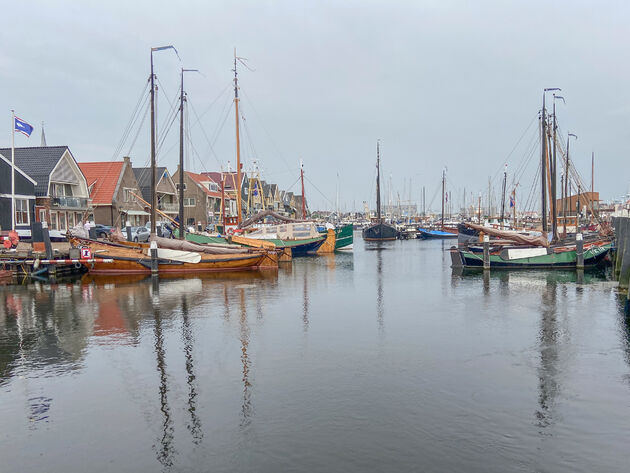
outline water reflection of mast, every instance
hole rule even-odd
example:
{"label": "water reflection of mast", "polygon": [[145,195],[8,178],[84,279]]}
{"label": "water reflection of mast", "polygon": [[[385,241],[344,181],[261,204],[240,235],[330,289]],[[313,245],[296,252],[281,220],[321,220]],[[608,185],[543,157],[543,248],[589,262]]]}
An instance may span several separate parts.
{"label": "water reflection of mast", "polygon": [[252,410],[251,399],[251,384],[249,380],[249,375],[251,364],[248,353],[249,335],[249,327],[247,321],[247,317],[244,288],[240,288],[240,307],[241,311],[240,318],[240,323],[241,359],[243,368],[242,369],[243,393],[242,416],[241,427],[248,426],[251,421]]}
{"label": "water reflection of mast", "polygon": [[186,361],[187,383],[189,388],[188,403],[188,411],[191,417],[190,422],[187,427],[193,438],[194,444],[199,444],[203,436],[201,428],[201,422],[197,414],[197,405],[196,401],[197,395],[195,381],[196,377],[194,371],[194,367],[192,351],[194,340],[191,327],[186,296],[182,296],[182,306],[183,332],[184,348]]}
{"label": "water reflection of mast", "polygon": [[305,270],[303,272],[303,329],[305,333],[308,329],[309,325],[309,300],[308,295],[307,274]]}
{"label": "water reflection of mast", "polygon": [[384,327],[384,318],[383,295],[382,272],[382,256],[381,251],[377,251],[377,319],[379,331],[383,331]]}
{"label": "water reflection of mast", "polygon": [[170,410],[168,403],[168,389],[165,358],[164,341],[162,330],[162,319],[159,306],[155,306],[154,311],[155,324],[154,328],[155,348],[157,364],[157,368],[160,378],[159,396],[160,398],[160,409],[163,415],[162,430],[162,436],[159,441],[160,445],[160,449],[157,454],[157,458],[160,463],[168,468],[173,466],[173,456],[175,452],[173,446],[174,430]]}
{"label": "water reflection of mast", "polygon": [[553,416],[551,411],[558,393],[559,387],[556,377],[557,373],[558,352],[557,301],[557,285],[555,279],[548,279],[546,288],[542,295],[542,314],[540,330],[540,343],[541,363],[538,371],[539,375],[539,403],[540,409],[535,413],[538,421],[538,426],[543,428],[549,426],[553,421]]}

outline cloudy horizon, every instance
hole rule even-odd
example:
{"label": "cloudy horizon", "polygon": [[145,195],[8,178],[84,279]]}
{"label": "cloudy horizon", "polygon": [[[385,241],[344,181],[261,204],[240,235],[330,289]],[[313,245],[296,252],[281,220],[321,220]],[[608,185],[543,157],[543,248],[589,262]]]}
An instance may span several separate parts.
{"label": "cloudy horizon", "polygon": [[[630,69],[623,59],[630,34],[625,27],[630,7],[620,2],[531,2],[516,4],[501,2],[297,2],[186,2],[185,6],[155,5],[151,2],[34,2],[6,6],[8,17],[0,36],[5,47],[0,51],[3,98],[7,129],[0,147],[10,146],[10,109],[36,128],[30,139],[16,136],[16,146],[38,146],[43,121],[48,145],[68,145],[78,161],[109,161],[130,153],[136,167],[148,163],[149,121],[134,129],[119,153],[115,152],[149,73],[150,47],[174,44],[182,60],[167,50],[155,55],[156,73],[160,81],[159,122],[161,127],[178,92],[180,67],[199,69],[202,74],[187,74],[186,87],[190,101],[190,141],[187,163],[193,171],[214,170],[235,163],[234,115],[231,88],[234,47],[251,69],[239,67],[243,115],[243,163],[246,171],[255,159],[260,165],[262,178],[298,192],[299,161],[303,159],[308,180],[306,192],[312,209],[334,207],[338,188],[341,208],[362,210],[364,200],[374,207],[374,172],[376,140],[381,139],[384,187],[391,181],[393,199],[419,201],[425,185],[428,205],[446,166],[450,191],[462,201],[464,187],[468,196],[487,192],[489,176],[496,187],[505,162],[510,174],[528,160],[530,136],[534,136],[544,87],[560,87],[566,103],[557,104],[562,141],[569,131],[579,136],[571,145],[571,156],[585,181],[590,183],[591,153],[595,153],[595,189],[605,201],[627,194],[630,180],[620,167],[629,153],[627,123],[630,116],[630,93],[625,89]],[[158,161],[174,173],[178,159],[178,128],[174,126],[163,146]],[[518,187],[525,202],[536,170],[534,165]]]}

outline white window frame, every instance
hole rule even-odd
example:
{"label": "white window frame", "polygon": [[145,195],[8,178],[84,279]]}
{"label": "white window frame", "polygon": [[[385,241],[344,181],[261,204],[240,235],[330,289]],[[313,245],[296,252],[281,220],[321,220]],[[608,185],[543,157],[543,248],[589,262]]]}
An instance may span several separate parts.
{"label": "white window frame", "polygon": [[[16,225],[30,225],[30,217],[29,200],[27,199],[22,199],[16,198],[15,201],[15,221]],[[18,202],[25,203],[26,203],[26,222],[18,222]],[[22,213],[25,211],[21,210],[20,212]]]}
{"label": "white window frame", "polygon": [[195,207],[196,205],[195,197],[186,197],[183,199],[184,203],[184,207]]}

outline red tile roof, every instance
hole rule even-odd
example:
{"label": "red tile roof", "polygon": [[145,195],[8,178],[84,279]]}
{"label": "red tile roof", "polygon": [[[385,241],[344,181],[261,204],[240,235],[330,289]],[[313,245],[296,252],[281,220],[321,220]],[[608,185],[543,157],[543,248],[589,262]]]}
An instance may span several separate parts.
{"label": "red tile roof", "polygon": [[232,191],[236,188],[237,172],[223,172],[225,173],[217,172],[204,172],[200,174],[205,177],[209,178],[220,185],[222,177],[222,173],[225,180],[225,188],[226,192]]}
{"label": "red tile roof", "polygon": [[[221,198],[222,195],[220,191],[216,192],[209,190],[207,183],[210,182],[217,183],[207,174],[211,174],[209,173],[198,174],[192,172],[186,171],[186,174],[198,184],[199,184],[208,196],[212,197]],[[220,188],[219,184],[216,185]]]}
{"label": "red tile roof", "polygon": [[123,165],[123,161],[115,162],[92,162],[78,163],[79,166],[87,181],[89,187],[91,187],[90,196],[94,205],[103,205],[112,204],[113,196]]}

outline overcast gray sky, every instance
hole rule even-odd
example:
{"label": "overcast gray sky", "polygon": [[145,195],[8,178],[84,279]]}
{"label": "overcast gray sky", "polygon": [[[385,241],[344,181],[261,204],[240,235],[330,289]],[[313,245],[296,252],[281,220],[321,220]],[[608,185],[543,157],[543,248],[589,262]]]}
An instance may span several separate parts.
{"label": "overcast gray sky", "polygon": [[[37,127],[32,138],[16,137],[16,146],[39,145],[41,124],[44,120],[48,145],[68,145],[78,161],[110,161],[149,73],[149,48],[155,45],[175,44],[183,62],[168,51],[155,55],[156,72],[168,97],[176,98],[179,66],[201,69],[204,75],[188,75],[186,88],[197,114],[206,112],[191,134],[195,150],[188,161],[194,170],[218,170],[220,162],[235,161],[233,110],[221,129],[229,102],[233,47],[248,60],[254,72],[241,68],[242,105],[247,127],[244,139],[244,162],[259,159],[264,178],[288,188],[299,176],[299,158],[304,159],[311,207],[331,207],[319,191],[333,202],[339,173],[340,200],[347,210],[374,198],[375,140],[382,139],[383,172],[397,192],[408,194],[411,177],[413,200],[419,200],[421,186],[426,184],[428,201],[436,190],[443,167],[448,166],[449,186],[454,195],[464,187],[476,194],[487,189],[488,177],[496,174],[540,108],[543,87],[561,87],[567,105],[559,105],[558,116],[565,141],[567,130],[580,136],[571,146],[572,156],[585,179],[590,182],[590,154],[596,152],[596,188],[606,200],[626,193],[630,183],[628,125],[630,120],[629,6],[627,2],[581,1],[283,1],[51,1],[10,2],[3,6],[3,27],[0,31],[0,101],[6,113],[7,132],[0,146],[10,146],[10,110]],[[174,128],[158,159],[174,173],[178,157],[177,132]],[[136,166],[148,162],[148,126],[147,122],[130,154]],[[516,169],[525,156],[524,145],[508,157],[509,170]],[[162,95],[157,109],[164,119],[169,106]],[[210,152],[207,137],[214,141],[214,153]]]}

